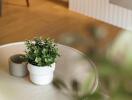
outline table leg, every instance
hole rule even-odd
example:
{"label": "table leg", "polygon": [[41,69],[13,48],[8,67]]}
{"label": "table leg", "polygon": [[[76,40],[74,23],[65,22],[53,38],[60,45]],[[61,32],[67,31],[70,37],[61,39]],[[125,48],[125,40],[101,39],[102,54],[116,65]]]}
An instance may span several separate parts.
{"label": "table leg", "polygon": [[2,0],[0,0],[0,16],[2,16]]}
{"label": "table leg", "polygon": [[30,6],[29,1],[30,0],[26,0],[27,6],[28,8]]}

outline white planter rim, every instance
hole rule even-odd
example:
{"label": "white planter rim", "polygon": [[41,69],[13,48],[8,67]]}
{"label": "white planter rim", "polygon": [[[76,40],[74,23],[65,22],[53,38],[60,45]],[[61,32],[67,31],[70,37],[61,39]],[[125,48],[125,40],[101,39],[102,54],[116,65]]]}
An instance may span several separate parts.
{"label": "white planter rim", "polygon": [[32,64],[28,62],[28,66],[29,65],[33,67],[39,68],[40,69],[49,68],[53,68],[53,67],[55,64],[55,62],[48,66],[49,65],[45,66],[37,66]]}
{"label": "white planter rim", "polygon": [[28,69],[30,73],[35,74],[44,74],[54,72],[55,68],[55,63],[51,64],[51,68],[50,66],[41,66],[43,67],[39,66],[41,67],[33,65],[29,63],[28,64]]}

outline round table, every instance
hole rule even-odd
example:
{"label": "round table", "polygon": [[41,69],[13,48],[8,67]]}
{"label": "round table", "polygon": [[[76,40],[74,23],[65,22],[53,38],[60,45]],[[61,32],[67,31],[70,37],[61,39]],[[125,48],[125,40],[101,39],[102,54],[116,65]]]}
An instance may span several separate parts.
{"label": "round table", "polygon": [[[25,47],[24,42],[15,42],[17,43],[12,43],[0,46],[0,100],[69,100],[69,97],[66,96],[59,91],[51,84],[45,86],[41,86],[35,85],[29,81],[28,76],[24,78],[20,78],[12,76],[9,73],[9,68],[8,61],[9,57],[15,54],[23,54],[25,50]],[[80,80],[84,80],[85,78],[84,76],[90,77],[90,86],[89,90],[91,94],[92,93],[97,89],[98,83],[98,77],[96,69],[94,64],[89,60],[84,57],[84,54],[77,50],[70,47],[58,44],[59,51],[61,55],[60,58],[58,58],[56,65],[56,69],[54,75],[54,77],[60,78],[61,79],[69,85],[73,79]],[[92,74],[92,79],[91,77]]]}

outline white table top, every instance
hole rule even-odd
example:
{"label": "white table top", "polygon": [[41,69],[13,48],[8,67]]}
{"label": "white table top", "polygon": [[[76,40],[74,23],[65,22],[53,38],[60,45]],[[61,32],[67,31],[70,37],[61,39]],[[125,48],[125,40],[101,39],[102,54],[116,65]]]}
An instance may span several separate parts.
{"label": "white table top", "polygon": [[[11,76],[8,71],[8,60],[11,55],[17,54],[24,53],[25,49],[25,46],[23,42],[16,42],[18,43],[13,43],[1,46],[0,47],[0,100],[69,100],[69,98],[64,95],[59,91],[58,91],[54,88],[52,84],[44,86],[38,86],[33,84],[29,81],[28,77],[23,78],[19,78]],[[66,84],[70,84],[70,83],[72,79],[76,79],[80,81],[80,84],[82,84],[83,80],[91,78],[90,79],[91,82],[89,90],[92,94],[95,91],[98,85],[98,78],[95,66],[94,65],[90,60],[86,60],[86,58],[84,58],[82,53],[77,50],[73,49],[73,48],[58,44],[58,47],[61,54],[61,56],[58,60],[57,64],[56,65],[56,71],[55,69],[54,77],[56,77],[60,78],[66,82]],[[91,76],[92,74],[92,78]]]}

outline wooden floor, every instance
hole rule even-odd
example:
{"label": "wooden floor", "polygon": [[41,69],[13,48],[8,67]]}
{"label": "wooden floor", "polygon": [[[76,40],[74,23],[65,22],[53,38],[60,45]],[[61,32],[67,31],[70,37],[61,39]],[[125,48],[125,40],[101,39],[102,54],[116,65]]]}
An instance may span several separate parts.
{"label": "wooden floor", "polygon": [[2,0],[4,1],[3,8],[3,15],[4,16],[0,17],[0,44],[3,44],[11,42],[25,40],[25,39],[29,39],[35,36],[45,36],[43,37],[49,36],[55,38],[57,38],[63,34],[65,35],[69,33],[70,34],[74,33],[74,35],[79,34],[80,34],[85,37],[88,33],[87,29],[89,26],[94,24],[95,25],[103,27],[107,30],[109,34],[108,37],[111,39],[116,36],[121,29],[118,28],[113,26],[96,20],[83,15],[78,14],[74,12],[68,10],[68,3],[66,2],[62,2],[62,0],[30,0],[31,5],[28,9],[26,6],[25,0]]}

